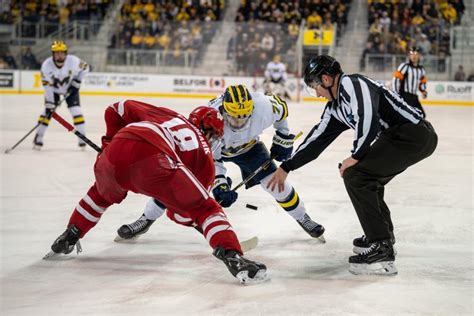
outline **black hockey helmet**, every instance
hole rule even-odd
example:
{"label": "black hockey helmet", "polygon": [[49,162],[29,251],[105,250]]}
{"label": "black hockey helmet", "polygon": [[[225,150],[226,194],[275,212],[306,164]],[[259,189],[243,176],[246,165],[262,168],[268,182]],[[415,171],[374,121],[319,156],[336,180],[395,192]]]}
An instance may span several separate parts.
{"label": "black hockey helmet", "polygon": [[320,55],[316,57],[311,59],[310,59],[304,70],[304,82],[308,87],[313,82],[319,83],[323,80],[321,78],[323,74],[329,75],[329,76],[333,77],[343,72],[338,61],[332,57],[328,55]]}

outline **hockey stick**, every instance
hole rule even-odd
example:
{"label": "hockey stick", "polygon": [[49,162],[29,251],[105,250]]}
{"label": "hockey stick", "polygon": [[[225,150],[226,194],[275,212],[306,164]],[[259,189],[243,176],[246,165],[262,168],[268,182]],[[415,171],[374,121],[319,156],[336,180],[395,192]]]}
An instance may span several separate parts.
{"label": "hockey stick", "polygon": [[[34,131],[40,126],[42,122],[40,120],[31,130],[14,145],[10,148],[5,150],[4,153],[7,154],[11,152],[13,150],[22,142]],[[55,113],[56,110],[69,95],[70,94],[68,94],[64,96],[64,97],[54,108],[52,112],[53,113]]]}
{"label": "hockey stick", "polygon": [[22,142],[34,131],[41,125],[41,122],[39,122],[24,136],[14,145],[12,147],[5,150],[4,153],[7,154],[11,152],[13,150]]}
{"label": "hockey stick", "polygon": [[89,139],[83,134],[78,131],[68,122],[58,114],[55,112],[53,112],[52,117],[69,131],[73,133],[87,144],[100,153],[101,152],[101,148],[99,147]]}

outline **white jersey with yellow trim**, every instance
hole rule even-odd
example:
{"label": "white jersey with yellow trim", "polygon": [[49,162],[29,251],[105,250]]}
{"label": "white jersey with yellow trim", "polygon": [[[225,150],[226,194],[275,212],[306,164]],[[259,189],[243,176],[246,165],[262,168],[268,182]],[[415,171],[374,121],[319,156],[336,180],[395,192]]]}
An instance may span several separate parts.
{"label": "white jersey with yellow trim", "polygon": [[[251,92],[250,94],[254,103],[253,113],[244,127],[240,129],[232,129],[226,121],[224,127],[224,136],[222,142],[222,146],[213,151],[216,167],[216,176],[226,174],[226,169],[223,165],[221,158],[232,158],[248,151],[259,141],[259,137],[265,129],[272,125],[277,130],[286,135],[290,134],[287,120],[288,112],[288,108],[286,102],[277,96],[273,95],[268,95],[258,92]],[[210,101],[208,105],[219,110],[222,105],[223,99],[223,95]]]}
{"label": "white jersey with yellow trim", "polygon": [[73,55],[67,55],[62,67],[58,68],[51,57],[47,58],[43,63],[41,69],[42,83],[45,90],[45,102],[48,103],[54,104],[54,93],[64,95],[74,80],[80,85],[81,82],[86,73],[89,72],[89,65]]}

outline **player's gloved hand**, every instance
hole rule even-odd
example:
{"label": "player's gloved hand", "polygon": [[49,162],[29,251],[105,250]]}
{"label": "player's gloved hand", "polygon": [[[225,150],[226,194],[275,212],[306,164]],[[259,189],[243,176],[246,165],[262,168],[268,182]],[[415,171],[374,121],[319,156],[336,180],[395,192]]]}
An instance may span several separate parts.
{"label": "player's gloved hand", "polygon": [[101,141],[101,150],[103,151],[110,143],[112,139],[106,136],[102,136]]}
{"label": "player's gloved hand", "polygon": [[290,157],[293,150],[293,147],[295,135],[291,134],[285,135],[277,130],[273,138],[273,143],[271,149],[270,148],[271,157],[278,161],[284,161]]}
{"label": "player's gloved hand", "polygon": [[55,104],[47,102],[45,104],[45,116],[49,119],[51,118],[52,114],[55,109]]}
{"label": "player's gloved hand", "polygon": [[228,176],[227,179],[223,176],[218,176],[216,178],[212,192],[215,199],[222,207],[229,207],[237,200],[238,194],[237,192],[231,190],[232,181]]}
{"label": "player's gloved hand", "polygon": [[67,91],[67,94],[70,95],[77,94],[80,88],[81,84],[81,82],[74,78],[70,86]]}

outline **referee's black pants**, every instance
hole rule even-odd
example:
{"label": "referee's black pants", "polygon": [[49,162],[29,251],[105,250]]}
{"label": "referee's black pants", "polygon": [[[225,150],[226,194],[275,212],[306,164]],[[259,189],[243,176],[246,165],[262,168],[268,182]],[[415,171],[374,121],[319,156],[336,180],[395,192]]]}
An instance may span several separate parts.
{"label": "referee's black pants", "polygon": [[393,238],[393,225],[391,220],[390,211],[384,200],[384,187],[390,180],[410,166],[430,156],[434,151],[437,145],[437,136],[432,126],[428,121],[422,120],[419,124],[406,123],[392,127],[382,132],[379,138],[371,147],[366,155],[355,165],[345,170],[343,177],[345,186],[357,214],[365,235],[369,242]]}
{"label": "referee's black pants", "polygon": [[426,113],[419,100],[419,98],[417,94],[414,94],[406,92],[400,92],[400,95],[405,102],[409,105],[418,109],[421,110],[423,118],[426,118]]}

